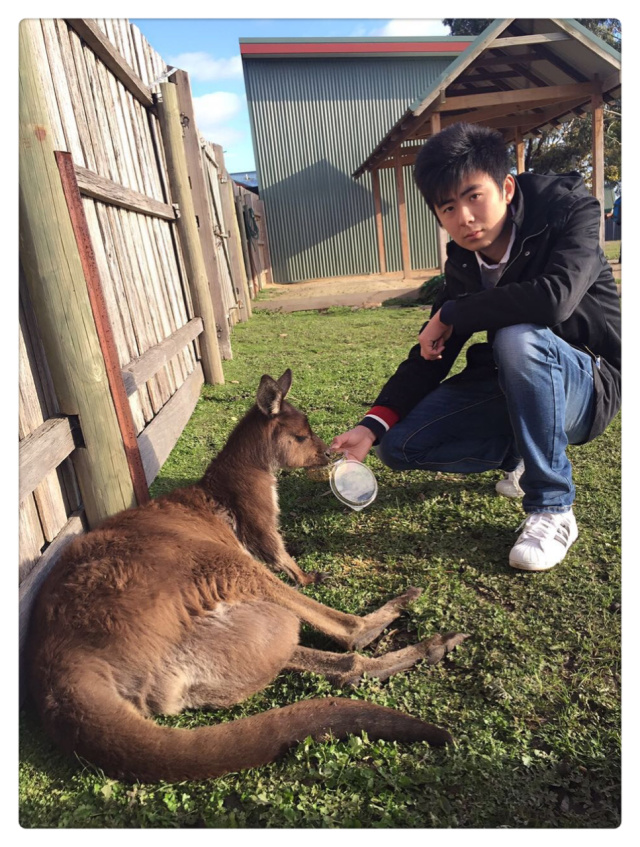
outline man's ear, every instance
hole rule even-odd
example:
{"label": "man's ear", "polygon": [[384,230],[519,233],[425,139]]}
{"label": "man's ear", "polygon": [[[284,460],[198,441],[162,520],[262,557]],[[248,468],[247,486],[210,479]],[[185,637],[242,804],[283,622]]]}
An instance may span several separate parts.
{"label": "man's ear", "polygon": [[516,184],[515,179],[512,174],[508,174],[505,179],[503,187],[503,196],[507,204],[510,204],[513,199],[515,192]]}

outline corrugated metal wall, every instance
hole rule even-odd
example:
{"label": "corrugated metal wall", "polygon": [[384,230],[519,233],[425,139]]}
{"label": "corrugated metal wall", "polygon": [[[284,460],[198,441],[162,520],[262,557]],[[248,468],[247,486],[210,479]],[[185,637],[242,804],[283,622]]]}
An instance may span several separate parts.
{"label": "corrugated metal wall", "polygon": [[[265,203],[275,282],[285,283],[320,277],[379,273],[373,199],[370,174],[353,181],[351,174],[420,93],[426,90],[452,60],[448,58],[384,58],[244,59],[244,70],[261,196]],[[410,168],[404,168],[410,233],[412,269],[436,267],[436,224],[414,186]],[[387,267],[390,272],[402,270],[393,169],[380,171]]]}

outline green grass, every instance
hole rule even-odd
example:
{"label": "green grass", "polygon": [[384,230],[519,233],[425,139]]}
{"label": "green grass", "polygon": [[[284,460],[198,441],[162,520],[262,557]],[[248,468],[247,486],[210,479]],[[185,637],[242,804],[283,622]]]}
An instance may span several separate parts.
{"label": "green grass", "polygon": [[[49,742],[28,706],[21,715],[20,821],[23,827],[524,827],[573,828],[616,827],[620,820],[620,426],[618,418],[599,440],[571,450],[578,493],[576,511],[581,535],[563,564],[547,573],[527,574],[509,569],[506,558],[522,516],[520,504],[494,496],[495,473],[467,477],[387,471],[374,456],[369,461],[379,480],[378,500],[359,514],[345,509],[328,491],[328,484],[310,480],[303,470],[281,475],[282,534],[301,567],[329,572],[330,582],[305,591],[319,600],[355,614],[370,611],[412,584],[426,589],[412,607],[380,640],[378,649],[391,649],[434,633],[455,629],[473,636],[435,668],[419,666],[384,683],[371,679],[344,695],[395,707],[451,729],[457,746],[443,750],[358,739],[323,744],[306,741],[276,764],[198,783],[129,785],[109,779],[88,763],[63,757]],[[290,365],[294,376],[290,399],[308,413],[313,427],[326,441],[356,422],[413,342],[426,313],[414,308],[369,310],[331,309],[327,313],[255,314],[250,322],[234,327],[234,360],[225,364],[226,385],[206,388],[188,425],[152,488],[155,495],[197,479],[252,400],[262,372],[278,376]],[[262,692],[228,711],[186,713],[162,722],[183,727],[224,721],[312,697],[341,693],[313,674],[283,674]],[[305,628],[303,644],[331,647],[328,639]]]}
{"label": "green grass", "polygon": [[609,262],[617,263],[620,255],[620,247],[621,243],[620,240],[614,240],[605,242],[604,251],[606,257]]}

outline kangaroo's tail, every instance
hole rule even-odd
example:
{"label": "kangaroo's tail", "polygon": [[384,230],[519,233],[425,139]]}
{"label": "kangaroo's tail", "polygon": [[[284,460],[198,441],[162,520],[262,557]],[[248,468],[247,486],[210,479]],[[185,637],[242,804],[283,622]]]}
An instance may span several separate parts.
{"label": "kangaroo's tail", "polygon": [[141,715],[133,705],[119,695],[113,684],[97,674],[93,680],[84,674],[80,684],[67,689],[68,696],[56,699],[50,694],[43,708],[45,724],[58,743],[69,752],[74,752],[101,768],[111,777],[147,782],[192,780],[217,777],[227,773],[272,762],[307,736],[321,741],[331,736],[339,739],[364,730],[373,739],[394,740],[406,742],[424,741],[439,747],[453,740],[448,731],[392,709],[361,701],[337,698],[312,699],[221,725],[191,729],[165,728]]}

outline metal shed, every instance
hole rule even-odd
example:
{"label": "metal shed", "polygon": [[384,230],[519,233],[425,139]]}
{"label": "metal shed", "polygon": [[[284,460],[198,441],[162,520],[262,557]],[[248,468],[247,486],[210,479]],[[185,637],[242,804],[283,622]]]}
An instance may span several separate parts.
{"label": "metal shed", "polygon": [[[379,267],[373,182],[367,173],[357,182],[350,176],[398,116],[404,113],[418,92],[428,89],[474,39],[467,37],[434,37],[430,38],[290,39],[240,39],[240,43],[261,198],[265,204],[275,281],[284,283],[316,278],[377,273],[404,274],[397,213],[396,184],[392,170],[381,171],[378,222],[382,228],[386,251],[384,268]],[[408,240],[413,275],[437,265],[437,227],[411,180],[407,178]]]}
{"label": "metal shed", "polygon": [[[604,166],[603,103],[621,97],[621,55],[576,21],[556,19],[504,19],[493,21],[390,128],[352,175],[357,179],[369,175],[377,197],[377,173],[394,172],[397,186],[398,214],[404,274],[410,276],[412,265],[410,226],[411,214],[403,200],[406,167],[413,165],[424,140],[457,121],[480,123],[500,130],[507,142],[515,145],[518,174],[524,169],[524,139],[589,111],[593,121],[592,189],[604,212]],[[384,267],[388,251],[380,214],[376,214],[380,268]],[[440,228],[438,236],[438,266],[444,268],[446,233]]]}

